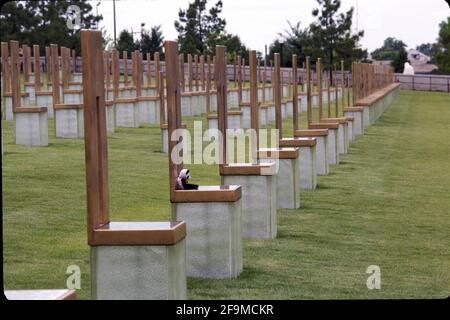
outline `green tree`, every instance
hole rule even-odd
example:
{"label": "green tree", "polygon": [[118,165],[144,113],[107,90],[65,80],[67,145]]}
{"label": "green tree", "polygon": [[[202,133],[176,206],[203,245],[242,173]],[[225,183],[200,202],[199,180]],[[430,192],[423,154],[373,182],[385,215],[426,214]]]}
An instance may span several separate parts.
{"label": "green tree", "polygon": [[324,68],[330,68],[330,74],[334,64],[339,63],[342,58],[345,62],[346,68],[350,67],[352,61],[365,59],[367,55],[367,51],[360,48],[359,43],[360,39],[364,36],[364,31],[360,31],[356,33],[352,33],[353,7],[344,13],[340,13],[341,0],[317,0],[319,7],[313,10],[312,14],[317,20],[310,25],[309,32],[311,40],[306,51],[314,60],[321,56]]}
{"label": "green tree", "polygon": [[143,52],[150,52],[152,57],[155,52],[159,52],[161,59],[164,59],[163,46],[164,40],[163,33],[161,30],[161,25],[158,25],[151,27],[150,31],[144,31],[142,35],[141,39],[139,43],[140,50]]}
{"label": "green tree", "polygon": [[[102,15],[96,16],[92,13],[92,7],[87,0],[70,0],[66,1],[46,0],[40,0],[38,1],[11,1],[2,6],[0,13],[0,19],[1,37],[2,41],[17,40],[22,43],[33,44],[38,44],[41,48],[41,53],[43,53],[45,47],[53,43],[76,50],[77,54],[81,54],[80,33],[80,28],[91,28],[98,25],[98,22],[102,20]],[[75,19],[75,12],[68,10],[71,5],[77,6],[80,10],[80,24],[78,28],[72,29],[68,28],[67,21]]]}
{"label": "green tree", "polygon": [[135,42],[134,42],[132,33],[124,29],[124,30],[121,31],[117,40],[116,48],[118,51],[120,55],[121,58],[122,56],[122,52],[124,51],[131,52],[139,48]]}
{"label": "green tree", "polygon": [[435,63],[434,58],[434,56],[436,44],[428,43],[424,43],[416,47],[416,50],[430,57],[430,59],[429,63]]}
{"label": "green tree", "polygon": [[269,47],[269,54],[268,59],[273,60],[274,53],[279,53],[283,52],[283,56],[282,59],[284,67],[292,67],[292,55],[296,54],[301,66],[302,63],[306,60],[306,56],[311,54],[312,41],[311,36],[308,29],[301,29],[301,23],[299,22],[294,25],[288,21],[289,28],[282,33],[278,34],[279,38],[274,41]]}
{"label": "green tree", "polygon": [[392,67],[394,67],[395,72],[399,73],[403,72],[404,68],[404,64],[408,61],[408,55],[405,49],[406,48],[401,48],[397,53],[395,57],[391,63]]}
{"label": "green tree", "polygon": [[225,19],[220,18],[219,15],[222,11],[222,1],[219,1],[213,6],[208,11],[206,7],[208,0],[194,0],[188,7],[186,10],[179,10],[179,20],[174,23],[176,31],[178,32],[178,39],[180,46],[180,52],[195,54],[214,54],[214,47],[218,40],[224,32],[226,24]]}
{"label": "green tree", "polygon": [[375,50],[371,53],[372,58],[376,60],[392,60],[396,59],[400,51],[405,50],[406,44],[402,41],[392,37],[389,37],[384,40],[383,46]]}
{"label": "green tree", "polygon": [[248,51],[246,47],[242,42],[238,35],[228,34],[222,34],[218,39],[214,41],[212,48],[216,45],[221,45],[226,46],[227,63],[234,63],[234,56],[239,55],[244,58],[248,61]]}
{"label": "green tree", "polygon": [[448,16],[447,21],[443,21],[439,26],[440,28],[438,40],[436,44],[434,56],[438,69],[440,73],[450,73],[450,18]]}

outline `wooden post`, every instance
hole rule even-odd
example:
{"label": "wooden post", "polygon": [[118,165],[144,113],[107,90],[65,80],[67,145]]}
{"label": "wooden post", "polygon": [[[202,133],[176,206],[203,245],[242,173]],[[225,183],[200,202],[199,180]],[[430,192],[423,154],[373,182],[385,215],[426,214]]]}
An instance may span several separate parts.
{"label": "wooden post", "polygon": [[127,51],[123,51],[124,70],[124,86],[127,87],[128,87],[128,55]]}
{"label": "wooden post", "polygon": [[30,56],[29,47],[23,43],[22,48],[23,64],[24,82],[27,83],[29,82],[30,68]]}
{"label": "wooden post", "polygon": [[198,80],[199,76],[198,78],[199,73],[198,66],[198,55],[194,55],[195,70],[194,74],[195,84],[195,90],[198,91],[199,91],[199,84]]}
{"label": "wooden post", "polygon": [[[147,85],[150,86],[151,84],[151,56],[150,52],[147,52],[146,54],[147,68],[146,73]],[[156,82],[156,86],[158,86],[158,82]]]}
{"label": "wooden post", "polygon": [[140,55],[139,51],[136,50],[134,53],[133,66],[133,75],[134,83],[135,87],[136,97],[140,97],[142,92],[141,87],[141,80],[142,74],[141,70]]}
{"label": "wooden post", "polygon": [[239,54],[237,57],[237,78],[238,96],[238,104],[240,108],[240,106],[242,102],[242,74],[241,61],[241,57]]}
{"label": "wooden post", "polygon": [[347,105],[348,107],[352,106],[350,94],[350,74],[347,74]]}
{"label": "wooden post", "polygon": [[341,60],[341,86],[342,104],[342,115],[344,115],[345,101],[345,78],[344,71],[345,73],[344,66],[344,60]]}
{"label": "wooden post", "polygon": [[192,55],[190,54],[188,54],[188,84],[189,92],[192,92],[193,90],[193,78],[192,61]]}
{"label": "wooden post", "polygon": [[8,60],[9,56],[9,52],[8,43],[6,42],[1,42],[1,51],[2,71],[2,77],[3,89],[4,93],[9,93],[11,92],[10,71],[9,62]]}
{"label": "wooden post", "polygon": [[106,75],[106,85],[105,96],[108,97],[108,92],[111,86],[110,66],[110,63],[109,52],[105,51],[104,54],[104,59],[105,63],[104,67],[105,69],[104,71]]}
{"label": "wooden post", "polygon": [[335,116],[336,118],[339,117],[338,111],[339,105],[338,92],[337,69],[335,64],[334,69],[334,74],[335,92]]}
{"label": "wooden post", "polygon": [[256,68],[257,64],[256,55],[256,50],[249,50],[249,56],[250,78],[250,97],[251,117],[252,141],[250,146],[251,150],[252,163],[257,165],[257,155],[259,148],[259,112],[258,93],[257,72]]}
{"label": "wooden post", "polygon": [[205,91],[205,77],[204,60],[204,55],[201,55],[200,58],[200,76],[201,90],[204,91]]}
{"label": "wooden post", "polygon": [[112,67],[113,87],[113,100],[115,100],[119,98],[119,80],[120,76],[119,63],[119,57],[118,52],[116,48],[112,48]]}
{"label": "wooden post", "polygon": [[[60,102],[60,88],[59,75],[58,50],[58,46],[55,44],[51,44],[51,59],[52,81],[52,87],[53,105],[59,104]],[[102,65],[103,67],[103,62]]]}
{"label": "wooden post", "polygon": [[275,88],[274,92],[275,114],[276,129],[280,130],[279,131],[279,138],[281,141],[282,137],[282,116],[281,105],[282,95],[281,90],[282,90],[281,86],[280,71],[280,54],[275,52],[274,57],[274,88]]}
{"label": "wooden post", "polygon": [[243,83],[242,86],[245,87],[246,77],[246,63],[245,58],[242,58],[242,75],[241,79]]}
{"label": "wooden post", "polygon": [[160,116],[160,128],[164,128],[163,127],[166,122],[165,115],[165,104],[164,85],[164,80],[163,73],[160,71],[159,71],[157,79],[158,79],[158,84],[157,82],[159,94]]}
{"label": "wooden post", "polygon": [[298,86],[297,81],[298,77],[297,60],[297,55],[292,55],[292,77],[293,81],[292,94],[293,103],[292,101],[293,109],[293,121],[294,137],[295,135],[295,131],[299,130],[299,114],[298,109],[299,111],[298,100]]}
{"label": "wooden post", "polygon": [[39,45],[33,45],[34,66],[34,76],[35,92],[40,92],[41,90],[40,68],[40,56]]}
{"label": "wooden post", "polygon": [[71,67],[71,73],[77,72],[76,71],[76,52],[73,48],[72,50],[72,54]]}
{"label": "wooden post", "polygon": [[212,59],[213,61],[212,60],[212,65],[214,69],[214,72],[212,72],[212,83],[214,87],[214,89],[216,89],[215,76],[215,71],[216,59],[215,54]]}
{"label": "wooden post", "polygon": [[266,95],[265,90],[267,82],[267,59],[264,59],[263,72],[262,78],[263,85],[262,98],[262,102],[265,103],[266,99]]}
{"label": "wooden post", "polygon": [[160,63],[159,52],[155,52],[154,55],[154,60],[155,78],[155,87],[158,87],[159,83],[160,73]]}
{"label": "wooden post", "polygon": [[237,61],[237,57],[235,53],[233,63],[233,75],[234,87],[238,86],[237,85],[237,67],[236,69]]}
{"label": "wooden post", "polygon": [[225,55],[225,46],[216,45],[216,58],[215,73],[215,77],[217,92],[217,107],[218,125],[218,129],[222,134],[222,144],[219,149],[219,164],[228,164],[227,149],[227,139],[226,135],[227,125],[227,67]]}
{"label": "wooden post", "polygon": [[316,68],[317,79],[318,99],[318,105],[319,123],[323,117],[322,108],[323,108],[322,89],[322,73],[321,62],[321,58],[319,58],[317,59]]}
{"label": "wooden post", "polygon": [[45,49],[45,62],[47,81],[47,86],[48,88],[48,84],[51,83],[51,60],[50,47],[46,46]]}
{"label": "wooden post", "polygon": [[312,122],[312,98],[311,93],[312,95],[311,88],[312,85],[311,80],[310,60],[310,56],[306,57],[306,74],[307,94],[307,117],[308,127]]}
{"label": "wooden post", "polygon": [[20,72],[19,51],[19,45],[18,41],[10,40],[11,58],[11,83],[12,101],[13,113],[16,109],[21,107],[20,92],[20,83],[19,76]]}
{"label": "wooden post", "polygon": [[211,75],[213,71],[212,69],[211,71],[211,57],[212,56],[208,55],[206,57],[208,67],[209,81],[210,81],[209,84],[209,90],[211,91],[212,88],[211,83]]}
{"label": "wooden post", "polygon": [[68,62],[68,48],[64,47],[61,47],[61,71],[62,83],[62,87],[63,89],[67,89],[68,87]]}
{"label": "wooden post", "polygon": [[179,142],[180,141],[172,141],[171,136],[176,129],[181,128],[181,98],[179,88],[179,69],[177,65],[178,49],[178,44],[174,41],[165,41],[165,51],[166,73],[167,108],[168,116],[167,120],[168,132],[168,141],[169,149],[168,147],[169,161],[169,175],[170,197],[171,201],[175,201],[175,187],[176,179],[182,167],[182,163],[174,162],[172,158],[172,151]]}
{"label": "wooden post", "polygon": [[83,63],[83,80],[85,149],[87,196],[87,215],[88,243],[93,244],[95,230],[109,223],[109,199],[108,176],[107,153],[107,137],[106,120],[105,99],[103,61],[102,48],[101,44],[102,40],[101,31],[89,30],[81,30],[81,44]]}
{"label": "wooden post", "polygon": [[210,114],[211,108],[210,98],[211,82],[211,62],[209,54],[207,57],[207,63],[206,82],[206,113],[207,115]]}
{"label": "wooden post", "polygon": [[184,54],[180,53],[182,54],[179,54],[179,70],[180,78],[181,92],[185,92],[185,73],[184,58]]}

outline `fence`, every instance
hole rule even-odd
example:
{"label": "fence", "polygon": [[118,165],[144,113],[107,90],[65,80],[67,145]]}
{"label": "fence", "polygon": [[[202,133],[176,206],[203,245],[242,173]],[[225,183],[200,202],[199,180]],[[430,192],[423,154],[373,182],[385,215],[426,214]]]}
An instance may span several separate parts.
{"label": "fence", "polygon": [[410,90],[429,91],[450,92],[450,76],[436,75],[411,75],[395,74],[395,80],[400,83],[402,89]]}

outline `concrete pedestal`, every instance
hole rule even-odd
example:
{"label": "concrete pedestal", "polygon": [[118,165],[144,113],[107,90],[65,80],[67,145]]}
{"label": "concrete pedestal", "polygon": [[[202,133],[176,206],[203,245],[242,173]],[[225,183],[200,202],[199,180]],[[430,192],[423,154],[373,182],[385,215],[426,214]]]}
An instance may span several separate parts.
{"label": "concrete pedestal", "polygon": [[36,105],[39,106],[46,107],[47,109],[47,114],[49,119],[53,119],[54,118],[53,101],[53,97],[51,93],[52,92],[37,92],[36,95]]}
{"label": "concrete pedestal", "polygon": [[235,278],[242,272],[243,268],[242,243],[242,229],[241,225],[242,213],[242,203],[240,199],[238,201],[232,202],[208,202],[186,203],[176,203],[172,204],[172,209],[173,217],[177,220],[182,220],[186,221],[187,229],[186,243],[187,259],[187,275],[192,277],[209,278]]}
{"label": "concrete pedestal", "polygon": [[240,112],[233,112],[229,111],[227,117],[228,126],[226,127],[229,129],[241,129],[242,127],[242,113]]}
{"label": "concrete pedestal", "polygon": [[38,108],[43,111],[35,112],[32,111],[28,112],[14,112],[14,128],[15,144],[18,145],[34,147],[37,146],[48,146],[48,118],[47,113],[45,108]]}
{"label": "concrete pedestal", "polygon": [[260,127],[264,127],[267,126],[268,122],[268,111],[267,107],[262,106],[259,110],[259,123]]}
{"label": "concrete pedestal", "polygon": [[[364,134],[364,128],[362,120],[363,114],[363,110],[362,107],[360,111],[344,111],[344,116],[347,117],[353,117],[352,133],[353,139]],[[356,109],[360,109],[360,108],[347,108],[347,110]]]}
{"label": "concrete pedestal", "polygon": [[228,91],[227,102],[228,106],[233,107],[237,107],[238,105],[238,94],[237,90],[231,90],[233,91]]}
{"label": "concrete pedestal", "polygon": [[137,104],[136,99],[116,99],[115,102],[115,112],[116,126],[119,127],[135,128],[139,127],[139,108]]}
{"label": "concrete pedestal", "polygon": [[306,147],[300,147],[300,185],[302,189],[313,190],[317,187],[316,156],[316,146],[308,146]]}
{"label": "concrete pedestal", "polygon": [[60,109],[56,106],[54,112],[55,124],[55,134],[57,138],[66,138],[73,139],[84,138],[84,131],[83,108],[64,108]]}
{"label": "concrete pedestal", "polygon": [[161,128],[161,136],[162,152],[164,153],[168,153],[168,131],[167,127],[165,128]]}
{"label": "concrete pedestal", "polygon": [[82,91],[76,90],[63,90],[63,98],[64,104],[83,104],[83,95]]}
{"label": "concrete pedestal", "polygon": [[139,97],[138,100],[138,105],[139,113],[138,111],[139,117],[139,124],[158,124],[160,121],[159,103],[159,99],[150,99],[146,97]]}
{"label": "concrete pedestal", "polygon": [[275,122],[275,105],[268,105],[267,108],[267,123],[271,122]]}
{"label": "concrete pedestal", "polygon": [[186,249],[184,239],[173,245],[141,245],[95,246],[91,247],[91,283],[92,299],[99,300],[139,300],[186,299]]}
{"label": "concrete pedestal", "polygon": [[329,129],[328,148],[328,160],[329,164],[339,164],[339,160],[338,139],[338,129]]}
{"label": "concrete pedestal", "polygon": [[328,135],[326,136],[317,136],[313,137],[315,138],[317,142],[316,147],[316,169],[317,175],[328,175],[329,171],[328,152]]}
{"label": "concrete pedestal", "polygon": [[29,83],[25,83],[24,86],[24,91],[29,94],[29,99],[30,103],[34,105],[36,103],[35,88],[34,83],[28,84]]}
{"label": "concrete pedestal", "polygon": [[12,96],[6,96],[6,95],[3,97],[4,107],[5,120],[10,121],[14,119],[12,103]]}
{"label": "concrete pedestal", "polygon": [[115,106],[112,100],[109,104],[107,101],[106,106],[106,118],[107,132],[110,133],[114,133],[115,131]]}
{"label": "concrete pedestal", "polygon": [[[210,112],[217,112],[217,97],[216,93],[214,93],[210,92]],[[206,105],[205,108],[206,110]]]}
{"label": "concrete pedestal", "polygon": [[242,188],[242,235],[247,238],[263,238],[268,239],[275,238],[277,234],[277,198],[276,194],[277,182],[277,177],[275,173],[274,175],[229,175],[223,176],[223,184],[228,185],[240,185]]}
{"label": "concrete pedestal", "polygon": [[191,104],[191,99],[190,94],[182,94],[181,97],[181,110],[182,116],[192,116],[193,114]]}
{"label": "concrete pedestal", "polygon": [[241,105],[242,117],[242,127],[243,129],[247,129],[251,127],[251,109],[249,105]]}
{"label": "concrete pedestal", "polygon": [[[300,207],[300,160],[298,150],[297,153],[297,158],[291,159],[287,159],[281,158],[276,161],[267,156],[267,158],[261,157],[261,152],[266,152],[270,150],[274,151],[276,149],[260,149],[260,162],[263,163],[272,162],[276,163],[278,160],[277,185],[277,208],[288,209],[296,209]],[[281,148],[285,150],[292,150],[294,153],[298,148]]]}

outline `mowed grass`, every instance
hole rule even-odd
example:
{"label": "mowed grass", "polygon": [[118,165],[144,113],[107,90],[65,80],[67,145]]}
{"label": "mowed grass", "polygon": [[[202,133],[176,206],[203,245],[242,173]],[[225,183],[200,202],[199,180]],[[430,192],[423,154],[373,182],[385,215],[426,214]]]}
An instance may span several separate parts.
{"label": "mowed grass", "polygon": [[[301,192],[302,208],[297,210],[278,210],[278,237],[273,240],[244,240],[244,270],[239,278],[231,280],[188,279],[188,299],[324,299],[441,298],[450,295],[450,138],[450,96],[446,94],[403,91],[389,110],[350,147],[349,154],[341,156],[341,165],[331,167],[331,174],[318,178],[318,190]],[[69,265],[79,265],[82,273],[82,287],[77,296],[82,299],[90,299],[89,252],[86,234],[86,197],[84,163],[84,140],[55,139],[53,122],[49,121],[50,146],[46,148],[30,148],[15,146],[13,142],[13,122],[2,121],[4,152],[2,166],[3,190],[3,249],[4,285],[6,289],[66,287],[66,270]],[[168,187],[168,156],[160,152],[161,144],[160,131],[156,125],[137,129],[119,129],[109,139],[109,176],[111,217],[115,220],[170,220],[170,207]],[[192,183],[215,184],[220,182],[217,166],[189,165],[193,176]],[[367,290],[368,265],[378,265],[381,270],[382,290]],[[182,119],[190,129],[195,117]],[[284,120],[286,134],[290,131],[291,119]]]}

